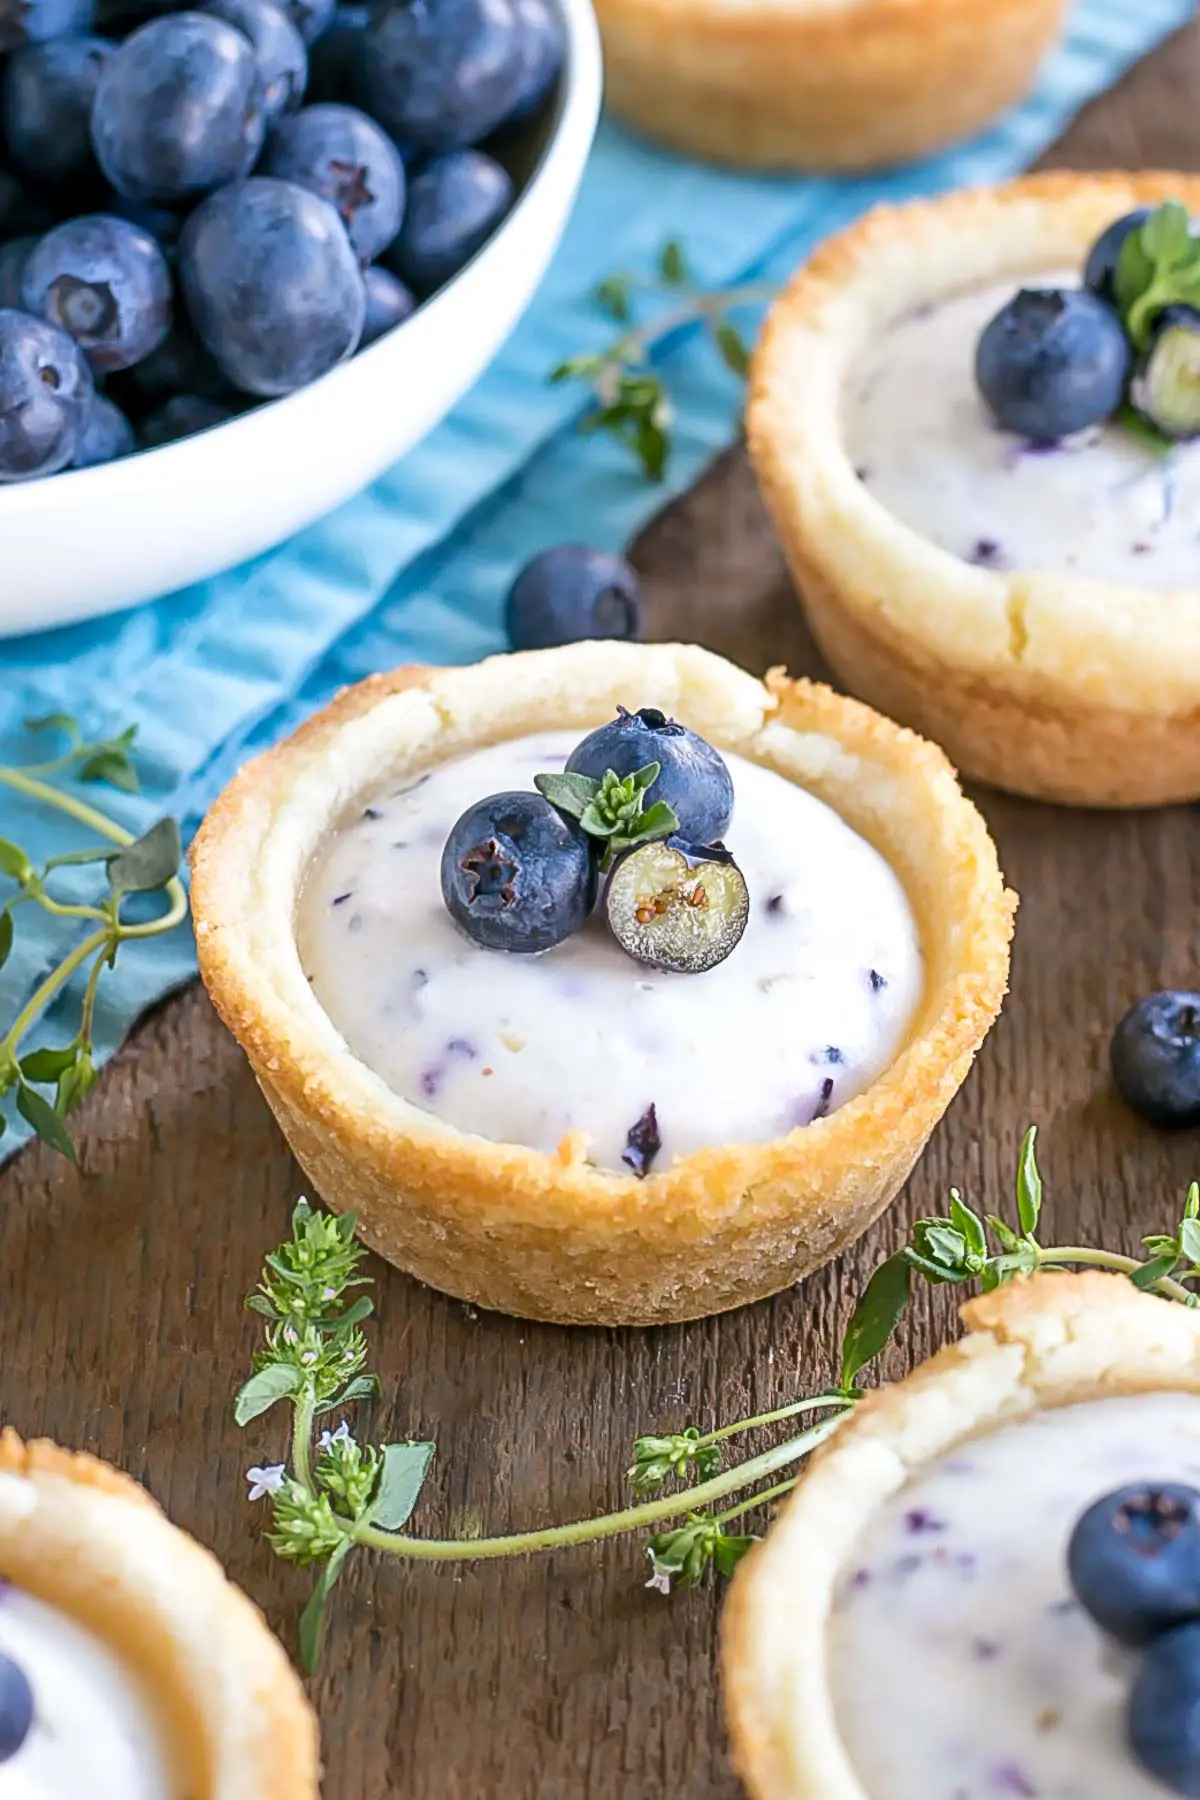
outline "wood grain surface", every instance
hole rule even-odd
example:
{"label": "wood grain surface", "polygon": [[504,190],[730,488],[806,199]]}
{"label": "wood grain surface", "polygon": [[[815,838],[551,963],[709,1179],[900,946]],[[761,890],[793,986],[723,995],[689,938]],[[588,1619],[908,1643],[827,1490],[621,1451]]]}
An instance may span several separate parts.
{"label": "wood grain surface", "polygon": [[[1008,876],[1022,895],[1011,995],[1003,1017],[893,1214],[840,1263],[771,1302],[708,1322],[644,1333],[543,1328],[474,1313],[373,1262],[379,1313],[371,1336],[385,1394],[370,1425],[377,1436],[436,1436],[439,1457],[415,1524],[429,1531],[502,1530],[567,1519],[618,1504],[635,1431],[745,1416],[821,1384],[853,1293],[911,1216],[940,1207],[951,1180],[992,1209],[1009,1192],[1021,1130],[1038,1121],[1055,1237],[1125,1245],[1173,1220],[1188,1178],[1200,1173],[1200,1136],[1159,1137],[1126,1114],[1108,1091],[1105,1048],[1113,1022],[1143,990],[1197,980],[1200,819],[1193,808],[1130,816],[1085,816],[979,792]],[[213,1548],[291,1644],[307,1580],[273,1559],[245,1497],[245,1466],[283,1455],[282,1415],[240,1434],[229,1415],[256,1333],[241,1304],[303,1185],[240,1056],[195,988],[150,1017],[109,1070],[79,1120],[85,1174],[35,1147],[0,1176],[0,1415],[21,1430],[93,1450],[145,1481],[177,1521]],[[663,1598],[645,1590],[641,1544],[620,1541],[547,1559],[452,1570],[353,1560],[336,1596],[323,1671],[311,1686],[324,1734],[327,1800],[475,1800],[495,1795],[546,1800],[730,1800],[739,1790],[728,1767],[715,1667],[719,1590]],[[647,579],[654,636],[694,637],[757,670],[782,661],[798,673],[820,671],[741,452],[732,452],[643,536],[635,556]],[[1192,26],[1086,112],[1051,160],[1066,164],[1200,167],[1200,28]],[[897,1373],[951,1327],[948,1296],[922,1294],[890,1369]]]}

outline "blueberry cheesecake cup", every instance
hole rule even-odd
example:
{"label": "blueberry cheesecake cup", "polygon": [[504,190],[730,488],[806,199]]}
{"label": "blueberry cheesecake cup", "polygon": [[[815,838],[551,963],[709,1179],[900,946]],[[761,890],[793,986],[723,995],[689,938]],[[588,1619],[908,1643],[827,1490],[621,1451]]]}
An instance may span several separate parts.
{"label": "blueberry cheesecake cup", "polygon": [[193,906],[202,975],[303,1167],[331,1207],[354,1210],[364,1241],[435,1288],[497,1310],[567,1323],[650,1323],[705,1315],[778,1291],[844,1248],[893,1198],[967,1071],[1004,995],[1013,912],[986,829],[938,750],[829,690],[774,674],[765,684],[695,646],[591,642],[445,670],[410,668],[350,688],[290,740],[244,768],[210,813],[193,847]]}
{"label": "blueberry cheesecake cup", "polygon": [[1200,796],[1200,350],[1200,252],[1189,214],[1200,211],[1200,183],[1193,175],[1052,173],[872,214],[822,247],[775,303],[754,360],[748,415],[750,452],[813,629],[832,666],[857,694],[940,743],[964,773],[1021,794],[1080,805],[1141,807]]}
{"label": "blueberry cheesecake cup", "polygon": [[1200,1557],[1200,1317],[1184,1305],[1138,1292],[1125,1277],[1088,1273],[1022,1279],[964,1307],[967,1334],[895,1386],[871,1392],[814,1458],[769,1534],[737,1569],[723,1619],[723,1679],[735,1764],[754,1800],[940,1800],[1079,1795],[1091,1800],[1163,1800],[1168,1793],[1200,1794]]}
{"label": "blueberry cheesecake cup", "polygon": [[170,1523],[143,1488],[104,1463],[42,1441],[23,1443],[11,1429],[0,1430],[0,1792],[22,1800],[283,1800],[318,1800],[319,1763],[315,1720],[284,1652],[249,1599],[229,1583],[215,1558]]}

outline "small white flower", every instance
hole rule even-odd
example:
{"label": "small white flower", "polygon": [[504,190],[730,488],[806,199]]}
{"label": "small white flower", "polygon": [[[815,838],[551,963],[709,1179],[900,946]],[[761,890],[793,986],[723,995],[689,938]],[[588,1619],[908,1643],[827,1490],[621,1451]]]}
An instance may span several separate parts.
{"label": "small white flower", "polygon": [[281,1491],[285,1484],[286,1464],[251,1467],[246,1474],[249,1490],[248,1498],[252,1502]]}
{"label": "small white flower", "polygon": [[347,1422],[343,1419],[337,1429],[332,1432],[327,1429],[322,1431],[318,1443],[318,1450],[324,1453],[329,1451],[334,1444],[351,1441],[351,1432]]}
{"label": "small white flower", "polygon": [[668,1571],[656,1567],[651,1576],[644,1585],[648,1589],[656,1591],[665,1595],[669,1595],[671,1591],[671,1578]]}

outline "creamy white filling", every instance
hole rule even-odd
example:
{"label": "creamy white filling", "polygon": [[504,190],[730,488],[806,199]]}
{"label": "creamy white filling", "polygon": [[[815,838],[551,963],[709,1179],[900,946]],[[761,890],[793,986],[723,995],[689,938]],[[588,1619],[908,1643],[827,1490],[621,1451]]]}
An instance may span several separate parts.
{"label": "creamy white filling", "polygon": [[22,1667],[32,1687],[35,1705],[33,1724],[23,1746],[0,1769],[0,1800],[121,1800],[170,1800],[171,1792],[157,1727],[148,1704],[121,1659],[96,1636],[56,1609],[11,1585],[0,1586],[0,1650]]}
{"label": "creamy white filling", "polygon": [[1107,1640],[1072,1598],[1066,1572],[1066,1547],[1075,1522],[1092,1501],[1122,1485],[1140,1480],[1200,1483],[1200,1396],[1160,1393],[1101,1400],[1048,1411],[965,1444],[902,1487],[873,1521],[838,1586],[829,1637],[832,1688],[840,1734],[871,1800],[1161,1800],[1165,1790],[1133,1761],[1125,1740],[1125,1714],[1136,1659]]}
{"label": "creamy white filling", "polygon": [[[899,520],[959,558],[993,569],[1044,569],[1157,588],[1200,588],[1200,443],[1184,444],[1161,456],[1119,424],[1106,424],[1054,446],[1037,446],[995,427],[973,380],[975,349],[981,331],[1019,285],[1012,280],[957,296],[899,320],[882,333],[847,379],[842,399],[847,450],[868,491]],[[1078,275],[1060,271],[1022,279],[1025,287],[1078,286]]]}
{"label": "creamy white filling", "polygon": [[381,795],[323,846],[308,876],[296,919],[300,955],[316,995],[352,1050],[398,1093],[462,1131],[552,1152],[569,1132],[583,1132],[598,1166],[619,1171],[630,1130],[653,1103],[663,1144],[655,1168],[700,1147],[774,1138],[835,1109],[879,1076],[899,1051],[920,999],[922,971],[916,926],[901,885],[883,858],[825,805],[776,773],[735,756],[728,757],[737,799],[728,841],[748,882],[752,910],[745,935],[728,960],[701,976],[660,973],[628,958],[597,916],[581,933],[538,958],[485,951],[455,929],[440,898],[439,859],[451,825],[468,806],[491,792],[531,788],[535,773],[561,769],[579,734],[536,735],[472,753],[397,793]]}

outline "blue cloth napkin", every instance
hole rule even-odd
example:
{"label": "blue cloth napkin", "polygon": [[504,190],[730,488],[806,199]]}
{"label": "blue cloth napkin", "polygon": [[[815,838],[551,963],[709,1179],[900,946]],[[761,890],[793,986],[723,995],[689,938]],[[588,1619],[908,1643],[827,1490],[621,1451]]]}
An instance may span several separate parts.
{"label": "blue cloth napkin", "polygon": [[[579,388],[547,385],[548,368],[572,353],[606,344],[613,332],[590,298],[596,281],[616,268],[650,271],[666,237],[683,239],[692,268],[705,283],[784,278],[814,243],[874,203],[1007,177],[1033,161],[1082,105],[1193,13],[1194,0],[1078,0],[1069,31],[1028,100],[972,144],[903,171],[866,179],[769,179],[716,171],[670,157],[603,124],[566,239],[530,312],[492,368],[451,416],[418,448],[363,494],[286,545],[231,573],[114,619],[0,644],[0,763],[40,756],[20,723],[28,716],[71,711],[93,737],[137,723],[142,794],[133,798],[94,788],[88,795],[137,832],[169,810],[190,829],[240,762],[286,732],[341,685],[403,661],[465,662],[502,647],[501,599],[516,567],[543,545],[573,537],[617,547],[736,434],[739,386],[695,333],[684,332],[663,350],[677,416],[667,487],[646,483],[617,446],[574,430],[587,398]],[[99,1057],[111,1055],[142,1010],[194,973],[192,942],[184,930],[128,948],[101,986],[94,1034]],[[0,1025],[5,1023],[72,942],[71,924],[26,907],[20,911],[16,948],[0,976]],[[80,845],[83,836],[0,788],[0,836],[16,839],[37,858]],[[78,993],[68,987],[26,1045],[69,1040],[77,1026]],[[28,1133],[12,1118],[0,1154],[11,1153]]]}

